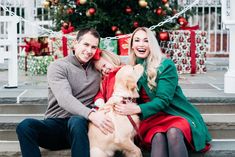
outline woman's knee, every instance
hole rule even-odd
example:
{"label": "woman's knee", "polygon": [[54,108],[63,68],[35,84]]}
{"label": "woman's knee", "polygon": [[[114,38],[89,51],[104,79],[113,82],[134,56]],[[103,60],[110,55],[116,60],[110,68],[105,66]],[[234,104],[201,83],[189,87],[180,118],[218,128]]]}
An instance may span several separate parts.
{"label": "woman's knee", "polygon": [[157,133],[153,136],[152,143],[162,143],[166,141],[166,138],[164,133]]}
{"label": "woman's knee", "polygon": [[176,141],[178,143],[180,141],[184,140],[182,131],[179,129],[175,128],[171,128],[167,131],[167,135],[168,143],[169,143],[173,142],[175,145]]}

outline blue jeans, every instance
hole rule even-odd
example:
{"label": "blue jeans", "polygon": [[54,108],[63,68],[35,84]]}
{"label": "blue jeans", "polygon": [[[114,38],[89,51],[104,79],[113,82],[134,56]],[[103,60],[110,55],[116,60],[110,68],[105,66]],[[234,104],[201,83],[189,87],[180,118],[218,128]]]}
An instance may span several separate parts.
{"label": "blue jeans", "polygon": [[21,151],[23,157],[41,157],[39,146],[51,150],[57,150],[71,148],[71,153],[72,157],[89,157],[90,155],[89,149],[88,130],[88,121],[84,118],[80,116],[75,116],[68,118],[49,118],[44,120],[28,119],[23,120],[17,127],[16,130],[20,144]]}

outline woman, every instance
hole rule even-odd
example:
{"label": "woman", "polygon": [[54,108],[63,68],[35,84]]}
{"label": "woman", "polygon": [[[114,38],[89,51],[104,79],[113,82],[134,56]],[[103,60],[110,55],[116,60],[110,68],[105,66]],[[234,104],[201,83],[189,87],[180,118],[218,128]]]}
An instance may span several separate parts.
{"label": "woman", "polygon": [[192,149],[196,151],[205,151],[209,150],[210,146],[208,143],[211,139],[206,126],[198,110],[188,102],[181,89],[178,83],[178,76],[176,68],[173,62],[169,59],[165,58],[153,33],[148,28],[142,27],[138,27],[133,33],[130,40],[130,46],[129,50],[130,60],[132,65],[141,64],[145,67],[145,72],[139,80],[138,85],[141,97],[138,102],[138,105],[130,104],[129,105],[121,104],[115,106],[115,110],[116,110],[125,115],[132,114],[139,114],[142,120],[139,130],[141,136],[142,136],[144,144],[151,147],[151,157],[188,157],[188,149]]}

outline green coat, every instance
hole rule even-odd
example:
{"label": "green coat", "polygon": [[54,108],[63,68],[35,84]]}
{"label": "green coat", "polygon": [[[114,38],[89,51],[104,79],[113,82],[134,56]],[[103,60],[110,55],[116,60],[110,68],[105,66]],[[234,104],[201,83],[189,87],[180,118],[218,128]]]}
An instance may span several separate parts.
{"label": "green coat", "polygon": [[[143,114],[140,115],[141,119],[145,119],[161,111],[172,115],[184,117],[189,123],[191,127],[193,142],[196,152],[197,151],[203,150],[207,142],[211,141],[211,137],[205,124],[199,112],[187,99],[184,95],[181,88],[178,83],[178,76],[176,68],[172,60],[168,59],[163,59],[163,60],[157,71],[157,75],[156,82],[158,87],[151,91],[147,84],[147,77],[145,72],[138,82],[139,90],[142,86],[151,100],[152,101],[145,103],[140,103],[139,105]],[[137,61],[137,63],[143,64],[143,61]]]}

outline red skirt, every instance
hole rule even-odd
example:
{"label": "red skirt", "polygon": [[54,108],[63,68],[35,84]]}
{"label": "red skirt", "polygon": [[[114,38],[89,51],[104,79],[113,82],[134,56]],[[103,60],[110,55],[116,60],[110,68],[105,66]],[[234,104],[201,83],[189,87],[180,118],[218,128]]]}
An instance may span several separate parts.
{"label": "red skirt", "polygon": [[188,144],[193,145],[189,143],[191,143],[192,139],[190,126],[187,120],[181,117],[177,116],[170,115],[166,113],[162,112],[161,112],[157,114],[148,118],[149,119],[144,120],[140,123],[139,130],[139,132],[141,136],[143,141],[142,141],[145,146],[150,146],[151,144],[152,139],[155,134],[161,132],[166,132],[171,128],[177,128],[181,130]]}

